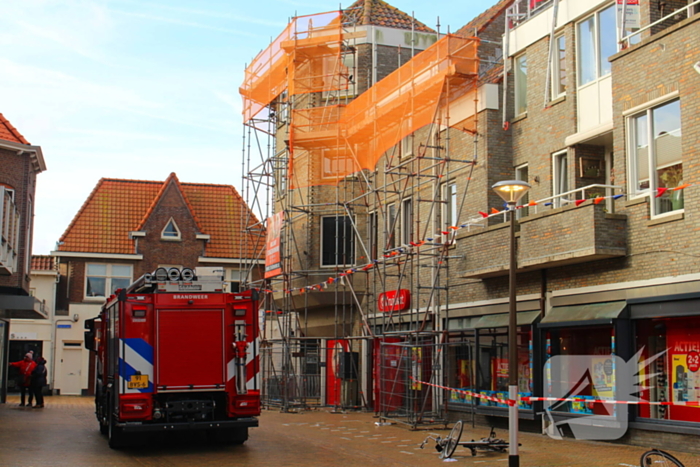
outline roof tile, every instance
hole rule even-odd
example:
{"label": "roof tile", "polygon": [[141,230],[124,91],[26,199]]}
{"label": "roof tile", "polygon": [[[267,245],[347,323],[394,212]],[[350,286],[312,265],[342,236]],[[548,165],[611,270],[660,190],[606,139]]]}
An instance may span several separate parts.
{"label": "roof tile", "polygon": [[31,271],[54,271],[56,268],[55,257],[48,255],[32,255],[31,264]]}
{"label": "roof tile", "polygon": [[29,145],[30,144],[8,120],[0,113],[0,139],[13,142]]}
{"label": "roof tile", "polygon": [[413,30],[420,32],[429,32],[434,33],[434,30],[404,12],[382,0],[357,0],[345,10],[346,19],[354,18],[359,24],[366,25],[377,25],[386,26],[398,29]]}

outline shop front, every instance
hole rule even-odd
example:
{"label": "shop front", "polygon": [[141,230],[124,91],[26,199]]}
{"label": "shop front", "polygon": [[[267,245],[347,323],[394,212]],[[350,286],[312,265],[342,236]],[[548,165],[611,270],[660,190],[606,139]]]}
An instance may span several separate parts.
{"label": "shop front", "polygon": [[639,384],[644,387],[640,394],[641,399],[660,404],[656,405],[640,405],[634,412],[633,428],[700,434],[700,408],[691,405],[700,401],[700,298],[685,296],[677,296],[631,301],[631,316],[634,328],[634,349],[641,354],[639,360],[646,363],[638,363]]}

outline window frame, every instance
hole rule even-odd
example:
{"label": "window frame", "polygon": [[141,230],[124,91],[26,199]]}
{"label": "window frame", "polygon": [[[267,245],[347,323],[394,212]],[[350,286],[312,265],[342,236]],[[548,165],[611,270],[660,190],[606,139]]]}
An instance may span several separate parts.
{"label": "window frame", "polygon": [[[182,234],[180,229],[173,217],[170,218],[161,231],[161,240],[168,241],[182,241]],[[172,224],[177,234],[173,236],[165,234],[166,229]]]}
{"label": "window frame", "polygon": [[459,210],[457,195],[457,184],[454,179],[443,184],[441,190],[443,203],[441,229],[448,228],[456,225],[459,214],[458,210]]}
{"label": "window frame", "polygon": [[[551,100],[555,100],[560,98],[566,96],[568,77],[566,65],[567,54],[566,45],[566,35],[563,33],[554,37],[554,52],[552,56],[551,71],[550,82],[551,80]],[[563,40],[563,50],[559,44],[559,40]],[[563,76],[562,78],[562,61],[564,65]]]}
{"label": "window frame", "polygon": [[414,231],[413,226],[413,222],[414,218],[413,213],[413,199],[410,197],[403,199],[401,203],[401,245],[409,245],[413,240]]}
{"label": "window frame", "polygon": [[[613,32],[612,43],[616,45],[614,54],[617,50],[617,35],[618,29],[616,9],[616,4],[611,4],[596,11],[590,15],[577,22],[575,26],[575,36],[576,84],[578,89],[592,85],[607,77],[611,74],[611,66],[607,64],[608,70],[603,74],[601,64],[608,59],[609,55],[603,59],[601,53],[602,50],[601,43],[606,43],[610,40],[601,40],[601,32],[609,33],[608,29],[600,27],[602,13],[612,9],[612,11],[615,27]],[[593,76],[589,81],[581,82],[584,76],[583,69],[585,62],[582,58],[581,47],[585,44],[590,44],[589,42],[582,40],[581,25],[593,19],[593,26],[590,32],[593,40],[592,58],[595,64]],[[591,37],[587,35],[586,38]]]}
{"label": "window frame", "polygon": [[[320,216],[320,230],[319,253],[319,264],[320,268],[329,268],[353,266],[356,262],[355,235],[353,225],[354,219],[347,215],[327,215],[325,216]],[[347,255],[351,258],[351,262],[341,264],[337,263],[327,264],[324,263],[324,240],[325,236],[324,233],[325,227],[324,219],[348,219],[349,224],[343,224],[348,226],[349,229],[350,251]],[[335,256],[337,257],[343,254],[336,251]],[[336,234],[337,232],[337,227],[338,223],[336,223]]]}
{"label": "window frame", "polygon": [[[515,57],[514,58],[513,74],[514,76],[514,114],[516,118],[527,114],[528,107],[527,102],[527,88],[528,84],[527,79],[527,53],[522,53]],[[524,73],[519,73],[519,61],[524,58]],[[522,81],[524,78],[524,84]]]}
{"label": "window frame", "polygon": [[[114,263],[86,262],[84,272],[83,297],[85,301],[98,301],[102,302],[114,292],[112,282],[113,279],[128,279],[127,286],[133,282],[133,274],[134,268],[132,264]],[[105,295],[88,295],[88,282],[90,277],[101,278],[105,279],[104,290]],[[113,274],[112,271],[113,266],[128,267],[130,271],[129,276],[118,276]],[[89,274],[89,268],[91,265],[102,266],[106,266],[105,275]]]}
{"label": "window frame", "polygon": [[384,251],[389,250],[395,248],[397,242],[396,233],[396,219],[397,215],[396,208],[396,204],[392,202],[393,203],[388,204],[386,209],[385,226],[384,234],[385,232]]}
{"label": "window frame", "polygon": [[[523,182],[529,183],[529,163],[524,163],[514,168],[515,180],[525,181]],[[516,210],[516,219],[520,219],[529,215],[529,207],[522,207]],[[520,206],[528,205],[529,201],[529,192],[526,192],[522,198],[518,202]]]}
{"label": "window frame", "polygon": [[[683,129],[682,110],[679,97],[675,94],[667,98],[658,99],[649,103],[646,107],[639,108],[625,115],[627,134],[626,148],[628,172],[628,193],[630,193],[630,199],[641,199],[649,196],[650,218],[657,218],[684,212],[684,206],[679,209],[672,209],[668,211],[660,212],[660,204],[664,197],[657,198],[659,186],[657,179],[659,169],[680,165],[682,174],[683,168],[683,160],[682,141]],[[654,136],[655,111],[673,103],[678,104],[679,140],[680,146],[678,162],[666,165],[662,167],[658,165],[657,158],[656,140]],[[639,180],[638,150],[637,143],[637,124],[640,118],[646,118],[645,128],[647,153],[646,159],[648,174],[648,188],[639,189],[640,182],[647,179]],[[682,190],[678,196],[683,196]]]}
{"label": "window frame", "polygon": [[[553,153],[552,156],[552,196],[554,197],[570,191],[569,180],[569,152],[567,148]],[[561,198],[553,198],[553,207],[558,208],[564,206],[565,204]],[[562,178],[562,166],[561,161],[566,161],[566,167],[564,167],[564,175]],[[566,183],[566,189],[562,191],[562,182]]]}
{"label": "window frame", "polygon": [[368,213],[367,222],[368,246],[368,253],[370,257],[369,259],[372,260],[376,259],[378,254],[378,213],[376,210]]}

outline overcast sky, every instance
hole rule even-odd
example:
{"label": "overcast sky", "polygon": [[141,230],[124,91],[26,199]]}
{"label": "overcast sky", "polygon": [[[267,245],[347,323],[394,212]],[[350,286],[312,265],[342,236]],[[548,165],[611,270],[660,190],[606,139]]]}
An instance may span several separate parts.
{"label": "overcast sky", "polygon": [[[0,0],[0,111],[32,144],[41,146],[49,170],[39,175],[35,211],[34,254],[49,254],[100,178],[163,180],[173,171],[182,182],[230,184],[242,191],[241,146],[242,136],[241,101],[238,91],[246,64],[283,30],[290,16],[318,13],[348,6],[353,2],[310,0]],[[455,31],[496,1],[452,1],[396,0],[388,2],[434,28],[440,16],[441,32]]]}

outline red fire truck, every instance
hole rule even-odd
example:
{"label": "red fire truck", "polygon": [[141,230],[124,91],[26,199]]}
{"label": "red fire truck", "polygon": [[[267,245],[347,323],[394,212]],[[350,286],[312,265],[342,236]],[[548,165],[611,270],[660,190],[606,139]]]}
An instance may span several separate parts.
{"label": "red fire truck", "polygon": [[95,353],[95,392],[96,414],[101,432],[108,436],[110,447],[117,448],[129,443],[138,433],[183,430],[206,430],[208,435],[218,441],[239,444],[248,440],[248,427],[257,427],[260,410],[258,339],[258,298],[256,292],[226,293],[222,277],[196,277],[191,269],[159,268],[152,274],[146,274],[125,289],[119,290],[106,301],[98,317],[86,321],[85,346]]}

